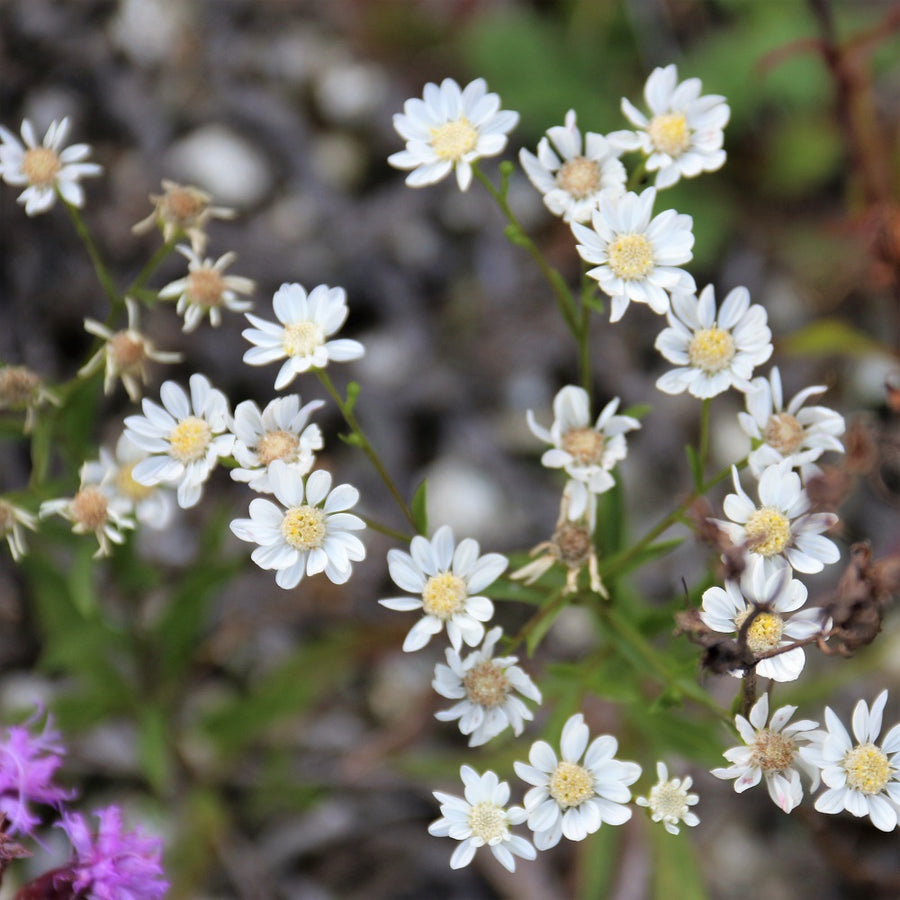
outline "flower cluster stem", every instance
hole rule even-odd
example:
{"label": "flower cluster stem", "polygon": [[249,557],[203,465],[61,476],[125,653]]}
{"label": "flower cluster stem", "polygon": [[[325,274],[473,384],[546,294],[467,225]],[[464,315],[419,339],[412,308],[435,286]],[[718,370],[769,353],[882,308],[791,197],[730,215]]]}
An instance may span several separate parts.
{"label": "flower cluster stem", "polygon": [[123,304],[123,300],[116,289],[112,278],[82,217],[78,208],[63,199],[65,206],[74,225],[76,232],[83,243],[91,260],[98,279],[113,308],[118,308]]}

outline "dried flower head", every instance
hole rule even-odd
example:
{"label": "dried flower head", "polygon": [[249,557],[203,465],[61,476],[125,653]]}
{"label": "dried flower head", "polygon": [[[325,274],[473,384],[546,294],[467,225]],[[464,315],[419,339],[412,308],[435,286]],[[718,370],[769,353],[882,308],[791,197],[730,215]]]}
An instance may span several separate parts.
{"label": "dried flower head", "polygon": [[45,387],[41,378],[27,366],[8,365],[0,367],[0,410],[25,411],[26,415],[23,430],[26,435],[30,433],[36,421],[37,409],[46,402],[59,406],[59,400],[50,390]]}
{"label": "dried flower head", "polygon": [[7,500],[0,498],[0,538],[6,538],[13,559],[17,562],[21,560],[27,551],[24,536],[23,527],[33,531],[37,529],[37,520],[35,516]]}

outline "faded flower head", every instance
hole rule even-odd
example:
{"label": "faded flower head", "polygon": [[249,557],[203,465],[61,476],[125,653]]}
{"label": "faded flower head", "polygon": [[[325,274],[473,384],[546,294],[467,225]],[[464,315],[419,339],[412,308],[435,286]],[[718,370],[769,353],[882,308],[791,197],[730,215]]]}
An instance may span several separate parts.
{"label": "faded flower head", "polygon": [[403,113],[393,115],[394,128],[406,142],[405,149],[391,155],[387,160],[395,169],[412,170],[406,178],[406,184],[411,187],[422,187],[440,181],[455,169],[459,190],[467,190],[472,180],[472,165],[477,159],[499,155],[506,146],[508,134],[516,125],[520,116],[516,112],[500,110],[500,99],[497,94],[488,92],[484,79],[478,78],[463,89],[451,78],[445,78],[440,85],[429,83],[425,85],[422,99],[412,98],[405,101]]}
{"label": "faded flower head", "polygon": [[22,142],[10,131],[0,125],[0,176],[9,185],[26,188],[18,198],[18,203],[25,206],[26,215],[34,216],[47,211],[54,205],[58,193],[66,203],[79,208],[84,205],[84,193],[80,183],[80,178],[99,175],[102,171],[101,165],[85,161],[92,151],[88,144],[76,144],[62,149],[70,128],[69,118],[51,122],[42,142],[38,142],[37,136],[30,121],[25,118],[21,127]]}
{"label": "faded flower head", "polygon": [[7,542],[14,561],[18,562],[23,558],[27,551],[23,529],[27,528],[33,531],[37,530],[37,518],[29,512],[5,499],[0,498],[0,538],[5,538]]}
{"label": "faded flower head", "polygon": [[59,400],[54,393],[45,387],[41,378],[28,366],[6,365],[0,367],[0,410],[25,411],[26,414],[23,429],[24,434],[29,434],[33,428],[39,407],[48,402],[54,405],[59,405]]}
{"label": "faded flower head", "polygon": [[650,809],[652,821],[657,822],[662,821],[667,832],[674,835],[679,833],[679,821],[692,828],[699,823],[699,817],[689,809],[699,802],[698,794],[688,793],[692,783],[691,777],[669,779],[667,767],[661,760],[656,766],[658,783],[652,787],[647,797],[635,797],[635,804]]}

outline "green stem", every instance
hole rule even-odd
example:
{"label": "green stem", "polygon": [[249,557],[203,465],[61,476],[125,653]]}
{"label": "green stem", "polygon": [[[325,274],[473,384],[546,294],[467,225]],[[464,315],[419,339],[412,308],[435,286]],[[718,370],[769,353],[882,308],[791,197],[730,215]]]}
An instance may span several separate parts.
{"label": "green stem", "polygon": [[552,595],[550,600],[537,611],[520,629],[507,646],[506,652],[512,652],[525,641],[536,628],[546,619],[556,613],[560,606],[564,604],[568,597],[575,596],[567,594],[564,588],[560,588]]}
{"label": "green stem", "polygon": [[709,453],[710,413],[712,398],[703,398],[701,408],[700,431],[698,445],[698,456],[699,460],[698,473],[701,480],[706,470],[707,462]]}
{"label": "green stem", "polygon": [[412,535],[404,533],[383,524],[369,517],[356,513],[365,523],[367,528],[394,539],[401,543],[411,543]]}
{"label": "green stem", "polygon": [[647,160],[644,156],[629,177],[626,187],[626,190],[630,192],[635,192],[637,191],[646,172],[646,164]]}
{"label": "green stem", "polygon": [[148,279],[164,260],[170,255],[176,244],[178,239],[174,238],[158,247],[157,249],[138,274],[125,290],[125,296],[132,296],[141,290]]}
{"label": "green stem", "polygon": [[338,407],[345,421],[355,436],[357,443],[371,463],[382,480],[403,514],[417,534],[418,528],[411,510],[381,461],[362,429],[352,410],[352,405],[343,399],[324,369],[314,369],[316,374]]}
{"label": "green stem", "polygon": [[591,309],[586,299],[592,289],[589,278],[585,274],[582,281],[581,304],[581,315],[580,326],[576,338],[577,343],[580,379],[581,386],[586,392],[590,401],[592,397],[592,378],[589,339],[590,315]]}
{"label": "green stem", "polygon": [[113,280],[101,257],[94,241],[78,209],[67,201],[63,200],[77,233],[84,244],[90,257],[98,279],[102,287],[114,309],[121,306],[123,301],[115,287]]}

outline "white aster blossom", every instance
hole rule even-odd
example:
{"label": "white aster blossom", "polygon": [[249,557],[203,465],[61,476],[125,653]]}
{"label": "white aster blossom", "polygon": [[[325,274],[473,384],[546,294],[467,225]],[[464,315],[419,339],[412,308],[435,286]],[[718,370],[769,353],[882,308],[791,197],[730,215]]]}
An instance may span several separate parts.
{"label": "white aster blossom", "polygon": [[123,531],[133,529],[135,524],[128,514],[131,510],[128,502],[117,495],[109,483],[97,480],[98,470],[89,463],[84,463],[80,473],[80,486],[74,497],[49,500],[42,503],[39,512],[40,519],[56,514],[71,522],[73,534],[93,533],[100,544],[94,558],[107,556],[111,553],[113,544],[123,544],[125,539]]}
{"label": "white aster blossom", "polygon": [[300,395],[292,394],[271,401],[262,411],[254,401],[244,401],[236,406],[232,428],[235,439],[233,455],[240,467],[231,470],[231,477],[237,481],[247,483],[254,491],[266,493],[271,492],[267,469],[274,461],[281,460],[296,469],[300,475],[309,474],[315,462],[315,452],[322,449],[324,445],[322,434],[318,425],[309,423],[311,414],[324,405],[324,401],[316,400],[301,406]]}
{"label": "white aster blossom", "polygon": [[423,615],[406,636],[402,649],[407,652],[419,650],[446,626],[447,635],[454,650],[459,650],[463,643],[473,647],[480,643],[484,636],[484,623],[492,618],[494,611],[493,603],[480,593],[498,578],[508,566],[508,558],[498,553],[489,553],[479,557],[479,542],[467,537],[456,545],[451,527],[444,525],[437,530],[431,540],[419,535],[411,539],[410,554],[393,548],[387,555],[389,573],[398,588],[420,596],[379,599],[381,605],[396,611],[422,610]]}
{"label": "white aster blossom", "polygon": [[[702,596],[701,620],[710,628],[720,633],[737,634],[749,617],[754,616],[746,630],[746,647],[757,657],[815,635],[828,633],[831,625],[820,608],[799,609],[806,603],[808,595],[806,585],[791,577],[790,567],[768,570],[759,558],[750,560],[740,580],[727,580],[724,588],[716,586],[707,589]],[[760,658],[754,667],[758,675],[780,682],[797,680],[805,665],[805,651],[803,647],[796,647],[773,656]],[[736,676],[743,675],[742,669],[730,673]]]}
{"label": "white aster blossom", "polygon": [[656,196],[656,188],[647,188],[640,195],[630,192],[620,196],[606,191],[598,198],[598,207],[591,216],[591,228],[572,222],[572,229],[579,243],[577,249],[583,260],[595,266],[587,272],[612,299],[610,321],[615,322],[621,318],[631,301],[648,304],[655,313],[664,314],[668,311],[670,292],[692,292],[696,289],[693,277],[680,266],[691,260],[694,241],[692,217],[669,209],[653,217],[653,207]]}
{"label": "white aster blossom", "polygon": [[555,215],[560,216],[567,222],[588,223],[598,204],[600,193],[606,189],[618,194],[624,194],[627,172],[618,157],[619,153],[610,146],[604,136],[588,131],[583,137],[577,126],[575,110],[568,110],[564,125],[551,127],[538,143],[536,156],[523,147],[519,154],[520,163],[534,187],[542,193],[545,205]]}
{"label": "white aster blossom", "polygon": [[428,830],[431,835],[451,838],[461,842],[452,855],[450,865],[454,870],[470,864],[478,847],[488,846],[498,862],[511,872],[515,872],[515,856],[532,861],[536,856],[535,848],[527,839],[510,833],[510,826],[521,824],[526,818],[525,810],[515,806],[506,808],[510,795],[508,783],[500,781],[494,772],[488,771],[481,775],[465,764],[459,770],[465,789],[465,797],[461,798],[438,791],[432,792],[440,804],[441,818],[431,823]]}
{"label": "white aster blossom", "polygon": [[224,274],[226,269],[233,263],[237,255],[233,252],[226,253],[217,260],[202,257],[190,247],[179,244],[175,249],[188,259],[188,274],[164,286],[158,293],[161,300],[177,299],[176,312],[184,318],[183,331],[187,333],[194,331],[207,314],[213,327],[218,327],[223,319],[220,311],[224,308],[234,312],[245,312],[253,308],[253,302],[239,299],[238,294],[251,294],[255,289],[255,284],[250,278]]}
{"label": "white aster blossom", "polygon": [[232,520],[230,527],[237,538],[260,545],[251,554],[252,560],[263,569],[276,571],[276,584],[283,589],[295,588],[305,574],[311,576],[322,572],[335,584],[344,584],[352,574],[352,563],[365,559],[365,546],[353,532],[365,528],[364,520],[347,511],[357,503],[360,494],[350,484],[342,484],[332,488],[332,475],[324,470],[314,470],[305,480],[298,470],[281,460],[276,460],[269,466],[268,475],[270,489],[278,503],[262,497],[252,500],[249,507],[250,518]]}
{"label": "white aster blossom", "polygon": [[[553,446],[540,457],[544,467],[564,470],[571,479],[585,485],[590,493],[599,494],[608,490],[616,483],[610,471],[628,454],[625,434],[641,427],[640,422],[632,417],[616,414],[620,402],[618,397],[607,403],[595,421],[591,421],[590,402],[587,392],[581,387],[570,385],[561,388],[553,400],[554,420],[549,430],[538,424],[531,409],[526,412],[529,429],[539,439]],[[579,498],[571,496],[569,512],[570,518],[580,518],[583,511],[583,503],[574,502]]]}
{"label": "white aster blossom", "polygon": [[647,157],[646,169],[657,173],[655,184],[659,188],[666,188],[676,183],[681,177],[692,178],[704,172],[716,171],[725,163],[726,155],[722,148],[724,139],[723,130],[730,117],[730,110],[722,95],[701,95],[702,82],[694,77],[679,83],[676,66],[671,64],[654,70],[645,82],[644,97],[650,112],[649,118],[625,98],[621,100],[621,111],[638,130],[614,132],[608,136],[610,143],[620,151],[639,150]]}
{"label": "white aster blossom", "polygon": [[785,460],[794,468],[799,468],[804,483],[822,471],[814,462],[827,450],[842,452],[844,448],[838,437],[845,432],[845,422],[840,414],[824,406],[803,406],[808,399],[827,390],[826,386],[810,386],[798,392],[788,404],[784,406],[781,377],[778,367],[773,367],[768,379],[762,376],[754,378],[745,394],[747,411],[738,413],[738,419],[743,430],[757,446],[749,454],[748,463],[752,473],[758,478],[766,467]]}
{"label": "white aster blossom", "polygon": [[364,348],[358,341],[347,339],[326,340],[343,326],[349,312],[344,288],[318,285],[308,293],[299,283],[285,283],[277,290],[273,298],[273,307],[278,325],[246,313],[246,318],[255,327],[242,332],[243,336],[255,346],[244,353],[243,361],[250,365],[264,365],[285,359],[275,380],[275,389],[280,390],[287,386],[295,376],[308,370],[324,368],[330,361],[341,362],[356,360],[364,355]]}
{"label": "white aster blossom", "polygon": [[673,835],[679,833],[679,821],[690,827],[698,826],[700,819],[690,808],[699,802],[698,794],[688,793],[692,783],[691,777],[669,779],[668,770],[664,762],[659,761],[656,768],[658,781],[651,789],[647,797],[635,797],[635,804],[650,809],[652,822],[663,822],[666,831]]}
{"label": "white aster blossom", "polygon": [[469,747],[480,746],[501,733],[506,727],[511,726],[516,737],[522,733],[526,721],[533,720],[533,714],[515,692],[537,703],[542,701],[541,693],[527,674],[517,665],[518,657],[493,657],[494,649],[503,632],[499,625],[488,632],[481,647],[462,658],[456,649],[446,648],[446,664],[436,663],[432,685],[436,692],[444,697],[460,701],[448,710],[438,712],[435,716],[440,721],[458,721],[461,733],[469,736]]}
{"label": "white aster blossom", "polygon": [[769,718],[769,697],[765,692],[750,709],[749,720],[738,713],[735,718],[735,725],[744,744],[726,750],[723,754],[731,765],[711,770],[711,775],[726,780],[734,779],[734,790],[741,793],[765,780],[769,795],[776,806],[784,812],[789,813],[800,804],[803,794],[800,772],[801,768],[811,781],[810,790],[815,790],[819,782],[818,770],[803,759],[803,747],[817,736],[818,722],[807,720],[789,721],[798,707],[788,705],[780,708]]}
{"label": "white aster blossom", "polygon": [[23,528],[33,531],[37,530],[37,517],[15,504],[0,497],[0,540],[5,537],[14,561],[19,562],[25,556],[27,549]]}
{"label": "white aster blossom", "polygon": [[114,391],[116,378],[121,380],[131,401],[138,402],[141,398],[143,386],[148,382],[147,362],[152,361],[167,364],[179,363],[183,357],[181,353],[156,350],[153,344],[139,329],[137,302],[128,296],[125,300],[127,315],[127,325],[125,329],[113,331],[104,324],[91,318],[84,319],[85,330],[102,339],[103,345],[77,373],[82,377],[88,376],[104,365],[104,394],[109,395]]}
{"label": "white aster blossom", "polygon": [[114,453],[101,446],[98,460],[85,463],[85,471],[93,482],[105,484],[120,498],[128,504],[127,511],[134,516],[141,525],[156,530],[164,530],[173,519],[176,507],[174,491],[161,485],[148,486],[135,481],[132,474],[136,465],[149,456],[149,452],[134,444],[124,432],[117,441]]}
{"label": "white aster blossom", "polygon": [[897,827],[900,814],[900,723],[889,729],[879,745],[878,739],[882,729],[882,717],[889,693],[885,690],[880,693],[870,708],[862,699],[855,706],[852,718],[853,739],[831,708],[825,708],[825,730],[819,733],[816,740],[799,750],[803,759],[820,770],[823,783],[827,789],[820,794],[814,805],[819,812],[834,814],[845,810],[857,817],[867,816],[880,831],[891,832]]}
{"label": "white aster blossom", "polygon": [[751,305],[749,292],[743,287],[734,288],[727,295],[717,312],[713,286],[708,284],[698,297],[691,294],[676,294],[672,296],[671,307],[667,315],[669,326],[658,335],[655,346],[666,359],[678,367],[662,375],[655,386],[666,394],[677,394],[686,390],[698,399],[710,398],[733,387],[745,392],[749,387],[753,369],[770,358],[773,348],[765,308],[758,304]]}
{"label": "white aster blossom", "polygon": [[737,468],[732,469],[735,493],[727,495],[723,505],[724,511],[731,521],[714,520],[735,545],[744,545],[752,558],[757,555],[764,560],[768,571],[786,563],[798,572],[810,574],[822,571],[825,565],[837,562],[841,554],[835,543],[821,533],[837,524],[838,515],[828,512],[810,513],[811,502],[797,473],[793,472],[788,461],[765,468],[760,478],[758,486],[759,505],[755,504],[741,487]]}
{"label": "white aster blossom", "polygon": [[467,190],[472,180],[472,165],[477,159],[499,155],[507,145],[507,135],[518,123],[519,113],[500,109],[500,99],[497,94],[488,92],[485,80],[479,77],[461,90],[456,81],[446,77],[440,85],[429,83],[425,85],[422,99],[412,98],[405,101],[403,113],[394,114],[393,127],[406,142],[405,149],[391,155],[387,160],[395,169],[412,170],[406,178],[406,184],[411,187],[422,187],[440,181],[455,168],[459,190]]}
{"label": "white aster blossom", "polygon": [[99,164],[85,161],[92,151],[88,144],[76,144],[62,149],[70,128],[69,118],[52,121],[43,140],[40,144],[31,122],[26,118],[21,125],[21,134],[24,144],[9,130],[0,125],[0,176],[7,184],[17,187],[26,186],[16,201],[25,207],[25,213],[30,217],[46,212],[55,204],[57,194],[74,207],[82,207],[84,203],[84,192],[79,182],[81,178],[99,175],[103,170]]}
{"label": "white aster blossom", "polygon": [[640,777],[641,767],[635,763],[620,761],[614,758],[618,748],[616,738],[603,734],[588,745],[590,734],[581,714],[574,714],[564,725],[560,744],[561,760],[546,741],[537,741],[531,747],[528,764],[517,761],[513,765],[519,777],[533,786],[525,795],[524,802],[528,817],[528,826],[534,833],[534,844],[541,851],[557,845],[563,836],[570,840],[579,841],[598,830],[602,824],[620,825],[629,820],[632,812],[626,805],[631,799],[630,786]]}
{"label": "white aster blossom", "polygon": [[178,505],[185,509],[199,503],[203,486],[219,459],[231,454],[234,438],[227,430],[229,422],[228,400],[223,392],[213,388],[206,376],[195,374],[190,377],[190,396],[174,381],[164,381],[160,391],[162,406],[147,398],[142,401],[143,414],[125,418],[125,433],[130,441],[152,455],[136,464],[131,474],[138,483],[148,486],[163,484],[177,486]]}

